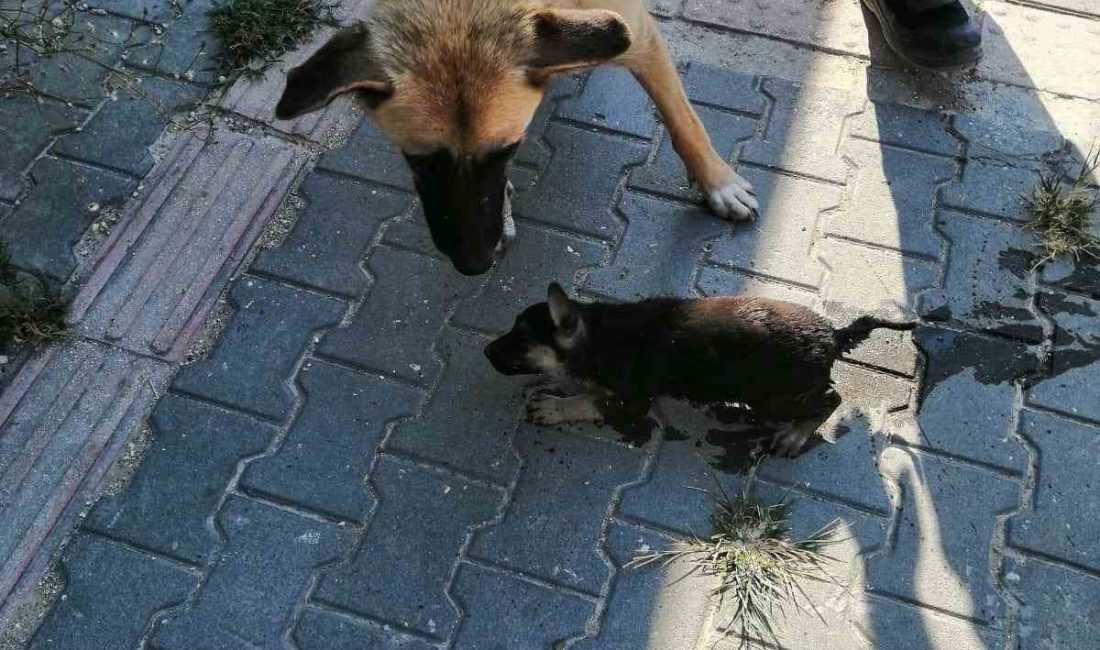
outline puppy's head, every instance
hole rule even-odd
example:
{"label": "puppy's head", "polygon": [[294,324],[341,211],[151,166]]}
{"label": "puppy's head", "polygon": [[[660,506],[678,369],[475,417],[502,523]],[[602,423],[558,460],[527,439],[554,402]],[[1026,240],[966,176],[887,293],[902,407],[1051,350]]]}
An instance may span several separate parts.
{"label": "puppy's head", "polygon": [[514,155],[554,73],[596,65],[618,56],[630,46],[630,30],[619,15],[605,10],[531,9],[509,2],[483,0],[477,3],[441,1],[429,15],[418,15],[399,2],[377,3],[369,22],[340,32],[302,65],[288,72],[287,85],[276,109],[277,118],[288,119],[323,107],[339,94],[355,91],[366,111],[408,160],[434,242],[462,274],[475,275],[487,272],[502,233],[507,164]]}
{"label": "puppy's head", "polygon": [[582,349],[585,338],[585,325],[580,306],[569,299],[559,284],[553,283],[549,286],[547,301],[530,306],[520,314],[509,332],[487,344],[483,352],[498,372],[506,375],[529,374],[559,374],[565,371],[570,359]]}

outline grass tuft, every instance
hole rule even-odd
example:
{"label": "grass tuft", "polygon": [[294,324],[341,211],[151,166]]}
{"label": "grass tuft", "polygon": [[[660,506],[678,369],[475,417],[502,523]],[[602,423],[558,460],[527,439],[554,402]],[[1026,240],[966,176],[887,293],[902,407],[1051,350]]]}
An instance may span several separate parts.
{"label": "grass tuft", "polygon": [[719,488],[717,493],[704,491],[714,501],[714,511],[710,518],[713,533],[708,537],[676,542],[670,548],[637,555],[627,566],[635,568],[661,562],[664,566],[677,561],[692,564],[691,572],[718,577],[719,583],[715,590],[722,604],[731,604],[732,614],[719,628],[723,634],[740,636],[741,647],[750,646],[753,640],[769,640],[777,644],[776,627],[785,617],[788,604],[805,613],[813,607],[798,582],[803,578],[824,576],[823,564],[831,558],[821,552],[823,548],[838,541],[834,535],[840,525],[836,519],[806,539],[796,540],[791,537],[789,523],[790,501],[766,506],[751,490],[751,475],[744,491],[731,497]]}
{"label": "grass tuft", "polygon": [[38,344],[56,340],[64,334],[67,305],[61,301],[49,296],[43,283],[31,274],[13,269],[4,245],[0,240],[0,352],[5,352],[15,346],[26,344]]}
{"label": "grass tuft", "polygon": [[311,37],[317,28],[323,25],[335,25],[337,21],[333,12],[335,3],[330,0],[222,0],[208,12],[210,29],[220,47],[221,74],[231,81],[240,76],[258,77],[284,54]]}
{"label": "grass tuft", "polygon": [[1035,232],[1039,238],[1044,255],[1035,266],[1063,255],[1072,256],[1076,262],[1083,256],[1100,259],[1100,239],[1092,233],[1092,217],[1100,201],[1097,189],[1090,186],[1092,175],[1100,165],[1100,149],[1088,155],[1072,182],[1067,185],[1062,171],[1040,172],[1038,183],[1030,196],[1023,199],[1033,218],[1025,227]]}

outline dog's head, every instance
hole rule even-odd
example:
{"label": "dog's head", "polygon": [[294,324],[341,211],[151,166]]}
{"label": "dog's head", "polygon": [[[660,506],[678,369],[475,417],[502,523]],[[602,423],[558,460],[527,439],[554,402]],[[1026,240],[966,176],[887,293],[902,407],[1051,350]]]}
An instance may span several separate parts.
{"label": "dog's head", "polygon": [[485,345],[484,353],[498,372],[507,375],[530,374],[558,374],[564,372],[570,360],[584,344],[586,330],[581,307],[570,300],[561,287],[556,282],[549,285],[547,301],[530,306],[518,315],[511,331]]}
{"label": "dog's head", "polygon": [[287,85],[275,114],[284,120],[321,108],[341,93],[354,91],[367,111],[387,137],[401,149],[409,163],[434,243],[463,274],[476,275],[488,271],[502,234],[507,165],[519,145],[553,74],[599,64],[626,52],[631,42],[630,30],[619,14],[604,10],[530,9],[497,0],[479,2],[439,2],[428,15],[414,10],[415,3],[393,2],[377,3],[368,22],[340,32],[308,60],[288,73]]}

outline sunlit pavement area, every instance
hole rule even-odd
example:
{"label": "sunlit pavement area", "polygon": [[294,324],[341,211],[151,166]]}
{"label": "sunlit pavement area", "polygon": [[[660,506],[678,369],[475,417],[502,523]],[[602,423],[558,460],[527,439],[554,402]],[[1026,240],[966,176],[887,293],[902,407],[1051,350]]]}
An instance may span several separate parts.
{"label": "sunlit pavement area", "polygon": [[[213,122],[157,137],[165,123],[101,115],[126,103],[0,98],[5,134],[26,159],[0,168],[0,231],[14,246],[15,262],[77,287],[70,340],[6,370],[0,411],[0,612],[11,648],[264,648],[733,650],[739,641],[720,634],[731,613],[712,594],[714,581],[681,568],[625,569],[635,554],[708,529],[709,500],[695,488],[739,490],[744,463],[723,445],[723,434],[676,407],[647,443],[632,446],[611,428],[540,429],[524,422],[524,385],[493,373],[480,348],[557,280],[583,300],[748,293],[804,302],[842,323],[860,314],[923,319],[915,334],[882,331],[837,364],[835,378],[843,397],[869,414],[834,444],[821,443],[797,459],[766,459],[756,475],[762,497],[794,499],[793,531],[804,536],[839,518],[828,578],[803,583],[817,614],[791,613],[776,630],[782,649],[1095,650],[1100,642],[1100,267],[1095,260],[1041,262],[1023,203],[1043,168],[1081,160],[1100,139],[1100,1],[978,2],[986,56],[974,70],[949,74],[915,73],[887,52],[855,0],[662,0],[651,3],[682,66],[684,84],[716,146],[759,191],[761,218],[744,225],[721,221],[702,208],[645,95],[626,71],[610,68],[558,82],[537,116],[512,170],[519,238],[489,275],[462,277],[432,248],[401,156],[344,101],[288,124],[270,118],[283,76],[209,95],[202,79],[166,77],[173,102],[192,90],[217,110]],[[95,219],[84,211],[109,194],[121,216],[87,260],[69,253]],[[165,43],[202,40],[201,22],[186,12],[166,18]],[[139,15],[135,1],[103,4],[111,21]]]}

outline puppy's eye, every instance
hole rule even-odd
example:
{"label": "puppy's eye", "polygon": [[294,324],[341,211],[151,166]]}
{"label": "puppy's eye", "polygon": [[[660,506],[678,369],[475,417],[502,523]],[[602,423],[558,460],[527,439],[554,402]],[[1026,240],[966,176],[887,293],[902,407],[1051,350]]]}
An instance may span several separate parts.
{"label": "puppy's eye", "polygon": [[482,157],[483,162],[487,164],[495,164],[506,163],[513,157],[521,142],[520,140],[500,148],[491,150],[485,153]]}

